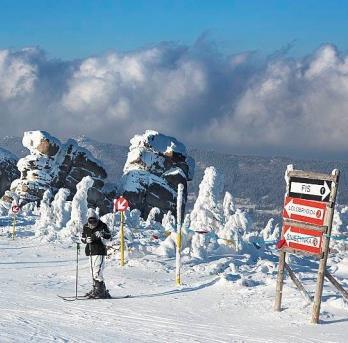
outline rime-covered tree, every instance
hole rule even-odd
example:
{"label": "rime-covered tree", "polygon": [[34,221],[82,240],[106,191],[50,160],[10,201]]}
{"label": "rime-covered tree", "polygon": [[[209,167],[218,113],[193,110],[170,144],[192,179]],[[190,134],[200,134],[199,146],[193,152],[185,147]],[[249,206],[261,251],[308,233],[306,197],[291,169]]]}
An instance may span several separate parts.
{"label": "rime-covered tree", "polygon": [[42,201],[41,199],[39,210],[39,216],[35,224],[35,235],[38,236],[42,236],[47,235],[51,232],[55,230],[54,226],[54,222],[52,209],[50,203],[52,196],[52,192],[48,188],[43,194]]}
{"label": "rime-covered tree", "polygon": [[215,231],[219,230],[223,221],[223,211],[221,202],[223,187],[223,175],[218,172],[215,167],[209,167],[205,170],[203,179],[199,187],[199,193],[190,216],[191,222],[191,227],[196,231]]}
{"label": "rime-covered tree", "polygon": [[75,236],[81,232],[83,226],[87,221],[87,217],[88,205],[87,198],[88,190],[93,186],[94,180],[89,176],[85,176],[77,185],[77,191],[73,198],[72,202],[71,213],[71,217],[67,224],[66,229],[61,233],[64,235],[71,236]]}
{"label": "rime-covered tree", "polygon": [[235,205],[233,201],[233,198],[230,192],[226,192],[224,197],[223,204],[223,211],[225,219],[225,220],[230,216],[235,213],[236,210]]}
{"label": "rime-covered tree", "polygon": [[64,228],[68,221],[69,221],[71,208],[71,203],[66,201],[70,193],[69,189],[61,188],[56,194],[51,204],[54,223],[57,228]]}

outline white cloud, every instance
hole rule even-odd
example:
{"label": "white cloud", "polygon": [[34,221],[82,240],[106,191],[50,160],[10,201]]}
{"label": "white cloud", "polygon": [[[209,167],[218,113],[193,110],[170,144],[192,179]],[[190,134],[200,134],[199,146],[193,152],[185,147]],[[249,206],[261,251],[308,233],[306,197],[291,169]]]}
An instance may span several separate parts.
{"label": "white cloud", "polygon": [[[37,68],[20,55],[11,54],[8,50],[0,50],[0,100],[3,101],[9,100],[19,96],[23,96],[32,92],[36,78]],[[32,52],[29,50],[25,50],[30,54]]]}
{"label": "white cloud", "polygon": [[333,153],[347,154],[348,118],[348,57],[339,53],[333,45],[324,45],[311,55],[300,59],[292,59],[278,53],[267,59],[256,58],[254,53],[244,52],[231,56],[223,56],[207,42],[198,41],[195,45],[189,46],[167,43],[129,53],[121,54],[115,52],[79,61],[49,60],[42,51],[34,48],[17,51],[0,50],[0,111],[2,119],[0,134],[20,134],[25,130],[38,128],[47,130],[58,136],[85,134],[98,139],[126,144],[132,134],[151,128],[176,136],[188,144],[221,149],[237,153],[274,153],[283,154],[294,153],[308,156]]}

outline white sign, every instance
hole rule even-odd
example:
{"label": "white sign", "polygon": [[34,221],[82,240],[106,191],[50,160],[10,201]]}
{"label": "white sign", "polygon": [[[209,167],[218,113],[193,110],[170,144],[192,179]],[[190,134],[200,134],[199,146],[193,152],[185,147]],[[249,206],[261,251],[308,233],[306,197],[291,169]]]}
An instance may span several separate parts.
{"label": "white sign", "polygon": [[284,209],[286,212],[289,218],[291,218],[293,214],[294,215],[299,215],[305,217],[322,220],[324,215],[324,211],[321,209],[314,207],[308,206],[301,204],[295,204],[293,198],[289,203],[285,205]]}
{"label": "white sign", "polygon": [[290,188],[290,192],[301,194],[306,194],[320,197],[322,201],[330,194],[331,190],[329,186],[325,180],[323,184],[323,185],[307,183],[297,182],[291,182]]}
{"label": "white sign", "polygon": [[319,247],[321,242],[320,238],[305,234],[296,232],[292,232],[290,227],[290,229],[285,233],[284,237],[287,243],[295,243],[308,246],[317,248]]}

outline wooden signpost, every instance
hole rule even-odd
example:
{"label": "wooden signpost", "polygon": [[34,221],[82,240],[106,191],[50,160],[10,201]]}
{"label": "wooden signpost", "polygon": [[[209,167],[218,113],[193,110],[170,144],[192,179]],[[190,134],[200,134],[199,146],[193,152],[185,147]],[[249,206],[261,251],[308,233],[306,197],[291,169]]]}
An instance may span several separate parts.
{"label": "wooden signpost", "polygon": [[[290,170],[286,171],[287,187],[284,203],[283,216],[283,226],[281,240],[277,245],[280,251],[276,291],[275,303],[274,307],[275,311],[281,311],[281,305],[285,269],[290,277],[297,287],[309,302],[313,302],[313,307],[311,321],[313,323],[319,323],[320,310],[324,280],[325,276],[347,300],[348,294],[333,276],[326,270],[335,204],[339,179],[339,171],[336,169],[330,174],[307,172],[299,170]],[[292,253],[305,255],[320,258],[315,297],[310,296],[289,266],[286,262],[286,253]]]}

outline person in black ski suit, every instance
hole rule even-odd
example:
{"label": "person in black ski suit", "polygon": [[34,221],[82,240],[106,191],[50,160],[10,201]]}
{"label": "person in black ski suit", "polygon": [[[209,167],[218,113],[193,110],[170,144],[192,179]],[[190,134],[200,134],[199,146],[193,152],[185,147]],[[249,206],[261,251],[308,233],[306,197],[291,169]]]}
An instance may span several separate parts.
{"label": "person in black ski suit", "polygon": [[83,231],[81,239],[82,243],[86,244],[85,250],[86,256],[89,256],[90,262],[90,266],[93,279],[93,289],[85,295],[91,298],[110,298],[110,294],[106,288],[103,275],[103,271],[105,266],[105,258],[107,254],[106,247],[102,241],[111,239],[111,234],[109,229],[106,224],[101,221],[95,210],[89,208],[88,213],[88,222],[83,227]]}

